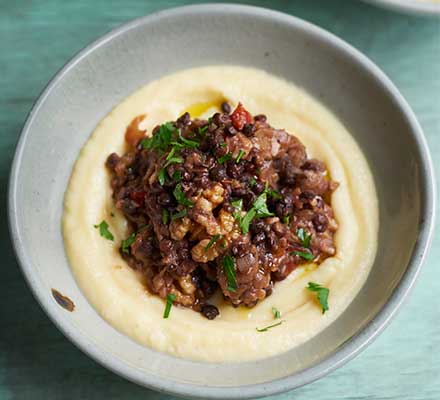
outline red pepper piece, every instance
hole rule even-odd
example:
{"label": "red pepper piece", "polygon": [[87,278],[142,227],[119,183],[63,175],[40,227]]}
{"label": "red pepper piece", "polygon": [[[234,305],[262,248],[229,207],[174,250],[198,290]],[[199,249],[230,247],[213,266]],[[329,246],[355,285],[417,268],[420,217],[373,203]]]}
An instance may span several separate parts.
{"label": "red pepper piece", "polygon": [[231,118],[233,126],[238,130],[242,130],[245,124],[248,124],[253,122],[253,120],[252,116],[244,107],[241,103],[239,103],[233,113],[231,114]]}

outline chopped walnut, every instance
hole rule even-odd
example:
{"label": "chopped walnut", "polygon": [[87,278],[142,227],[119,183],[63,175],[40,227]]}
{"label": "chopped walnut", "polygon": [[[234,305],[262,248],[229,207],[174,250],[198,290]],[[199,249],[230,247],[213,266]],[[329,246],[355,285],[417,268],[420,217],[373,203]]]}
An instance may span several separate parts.
{"label": "chopped walnut", "polygon": [[182,240],[190,229],[192,225],[192,223],[190,219],[186,217],[183,217],[185,218],[175,220],[171,222],[169,229],[170,231],[171,238],[175,240]]}
{"label": "chopped walnut", "polygon": [[218,241],[209,248],[207,250],[206,248],[210,242],[210,239],[202,239],[198,244],[193,247],[191,251],[192,257],[194,261],[199,262],[205,263],[213,260],[221,253],[217,250],[219,246]]}

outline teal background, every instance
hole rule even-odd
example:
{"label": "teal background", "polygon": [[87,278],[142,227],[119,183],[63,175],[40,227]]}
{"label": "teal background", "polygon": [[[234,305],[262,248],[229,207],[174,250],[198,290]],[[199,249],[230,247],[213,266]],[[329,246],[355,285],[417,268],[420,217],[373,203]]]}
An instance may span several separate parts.
{"label": "teal background", "polygon": [[[102,34],[128,20],[161,9],[195,2],[187,1],[152,1],[142,0],[110,1],[0,0],[0,259],[1,273],[0,300],[0,400],[19,399],[127,399],[169,400],[173,397],[150,391],[130,383],[106,370],[84,355],[59,332],[40,309],[24,282],[11,249],[6,220],[6,200],[7,180],[16,142],[27,113],[43,87],[58,69],[81,48]],[[440,238],[436,234],[430,255],[414,291],[393,323],[365,352],[340,369],[319,381],[292,392],[276,396],[271,399],[370,400],[379,399],[440,400],[440,331],[439,274]],[[270,1],[245,1],[241,3],[270,7],[308,20],[338,35],[359,49],[376,62],[391,78],[409,102],[418,117],[427,137],[438,175],[440,151],[440,19],[409,16],[387,11],[353,0],[276,0]]]}

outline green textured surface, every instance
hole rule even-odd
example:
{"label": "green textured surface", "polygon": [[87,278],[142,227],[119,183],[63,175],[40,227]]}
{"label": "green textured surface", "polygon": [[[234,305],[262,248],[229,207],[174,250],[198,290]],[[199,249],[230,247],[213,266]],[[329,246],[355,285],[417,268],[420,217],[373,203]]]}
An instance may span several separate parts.
{"label": "green textured surface", "polygon": [[[35,99],[52,75],[77,51],[102,34],[128,20],[160,9],[190,3],[182,0],[166,1],[129,0],[125,1],[91,0],[61,1],[50,0],[28,1],[0,0],[0,247],[2,276],[0,294],[0,400],[13,399],[168,399],[172,397],[149,391],[128,382],[101,367],[78,350],[51,323],[34,300],[24,282],[11,249],[6,222],[6,185],[15,144],[26,115]],[[436,296],[439,286],[438,259],[440,255],[440,242],[437,234],[431,252],[415,290],[392,325],[363,353],[344,367],[315,383],[272,399],[370,399],[440,399],[440,304]],[[438,174],[440,151],[440,19],[407,16],[378,9],[354,0],[247,1],[243,3],[271,7],[304,18],[335,33],[368,55],[388,74],[407,99],[417,115],[426,134]]]}

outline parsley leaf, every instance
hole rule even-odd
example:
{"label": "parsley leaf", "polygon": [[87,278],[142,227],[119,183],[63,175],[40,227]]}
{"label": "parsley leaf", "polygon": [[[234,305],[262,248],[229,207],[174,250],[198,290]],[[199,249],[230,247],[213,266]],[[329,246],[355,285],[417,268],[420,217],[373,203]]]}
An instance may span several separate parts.
{"label": "parsley leaf", "polygon": [[255,216],[256,216],[256,212],[255,208],[251,208],[241,220],[240,222],[240,226],[242,230],[243,233],[246,234],[250,231],[249,230],[250,223]]}
{"label": "parsley leaf", "polygon": [[205,134],[208,129],[208,124],[206,125],[198,128],[198,133],[203,136],[205,136]]}
{"label": "parsley leaf", "polygon": [[171,309],[171,308],[176,297],[176,295],[174,294],[168,294],[167,296],[166,305],[163,316],[164,319],[167,319],[169,316]]}
{"label": "parsley leaf", "polygon": [[174,181],[179,182],[181,181],[182,177],[181,171],[180,170],[176,170],[173,174],[172,178],[173,178]]}
{"label": "parsley leaf", "polygon": [[314,259],[314,255],[309,251],[294,251],[290,253],[290,254],[294,255],[299,256],[304,259],[310,261]]}
{"label": "parsley leaf", "polygon": [[171,221],[174,221],[176,219],[182,218],[186,216],[187,215],[187,211],[188,210],[184,209],[183,210],[175,214],[172,214],[171,217]]}
{"label": "parsley leaf", "polygon": [[162,211],[162,222],[165,226],[168,222],[169,216],[169,214],[167,210],[163,208]]}
{"label": "parsley leaf", "polygon": [[257,217],[262,218],[273,216],[274,216],[274,214],[268,210],[266,202],[267,200],[267,194],[268,193],[264,192],[258,196],[253,205],[254,210],[255,209]]}
{"label": "parsley leaf", "polygon": [[260,329],[261,328],[256,328],[257,332],[265,332],[274,327],[281,325],[284,321],[279,321],[281,322],[276,323]]}
{"label": "parsley leaf", "polygon": [[213,246],[216,241],[221,238],[221,235],[219,234],[217,234],[213,236],[209,242],[205,247],[205,251],[206,251]]}
{"label": "parsley leaf", "polygon": [[255,178],[253,177],[251,177],[249,184],[251,189],[253,186],[255,186],[256,182]]}
{"label": "parsley leaf", "polygon": [[222,164],[230,160],[231,158],[232,160],[232,153],[229,152],[223,156],[219,157],[217,160],[219,164]]}
{"label": "parsley leaf", "polygon": [[172,139],[173,134],[176,132],[176,128],[174,126],[170,121],[166,123],[161,125],[158,130],[152,137],[146,138],[141,141],[141,146],[145,149],[156,150],[161,153],[165,152],[168,148]]}
{"label": "parsley leaf", "polygon": [[273,189],[267,189],[266,192],[269,196],[276,200],[278,200],[282,199],[282,197],[280,193]]}
{"label": "parsley leaf", "polygon": [[299,228],[298,230],[297,228],[296,234],[300,241],[301,241],[301,245],[306,248],[309,248],[311,239],[312,239],[312,235],[308,233],[305,229],[301,228]]}
{"label": "parsley leaf", "polygon": [[161,168],[158,173],[158,181],[161,186],[163,186],[166,180],[166,176],[167,174],[165,168]]}
{"label": "parsley leaf", "polygon": [[137,232],[133,232],[127,239],[121,241],[121,249],[123,253],[130,254],[130,247],[134,242],[136,238]]}
{"label": "parsley leaf", "polygon": [[274,316],[275,319],[280,319],[281,317],[281,312],[274,307],[272,307],[272,312]]}
{"label": "parsley leaf", "polygon": [[319,284],[312,282],[308,282],[308,284],[307,289],[311,291],[312,292],[316,292],[317,294],[317,298],[322,308],[322,313],[324,314],[328,309],[329,311],[328,303],[328,299],[330,290],[329,289],[324,287]]}
{"label": "parsley leaf", "polygon": [[193,148],[197,148],[199,146],[199,142],[198,142],[194,140],[187,139],[182,136],[179,137],[179,138],[181,142],[187,146],[188,147]]}
{"label": "parsley leaf", "polygon": [[228,283],[228,290],[232,292],[236,292],[237,288],[238,288],[236,278],[235,263],[235,259],[231,256],[228,255],[223,258],[223,269],[227,279]]}
{"label": "parsley leaf", "polygon": [[236,163],[239,163],[241,159],[245,154],[246,156],[246,152],[244,150],[240,150],[238,155],[236,159]]}
{"label": "parsley leaf", "polygon": [[178,183],[175,188],[173,192],[174,197],[175,197],[179,204],[181,204],[185,206],[190,206],[191,208],[194,204],[191,200],[187,199],[182,189],[182,184],[180,183]]}
{"label": "parsley leaf", "polygon": [[94,225],[94,228],[99,228],[99,232],[101,236],[111,241],[115,240],[113,234],[108,230],[109,226],[108,224],[104,219],[100,224],[96,225]]}
{"label": "parsley leaf", "polygon": [[290,220],[291,216],[290,214],[286,216],[283,216],[282,221],[284,224],[288,225],[290,224]]}

